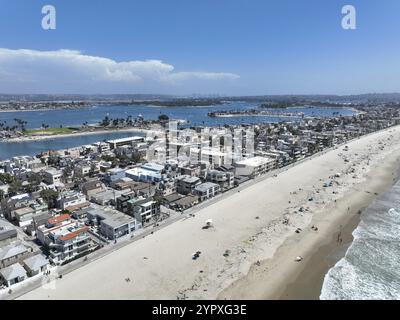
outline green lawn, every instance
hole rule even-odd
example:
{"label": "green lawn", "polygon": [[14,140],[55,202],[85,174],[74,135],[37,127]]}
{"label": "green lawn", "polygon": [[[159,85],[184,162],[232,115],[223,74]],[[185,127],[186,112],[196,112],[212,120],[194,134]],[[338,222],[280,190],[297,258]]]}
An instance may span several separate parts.
{"label": "green lawn", "polygon": [[68,134],[78,130],[80,129],[74,128],[48,128],[46,129],[28,129],[23,132],[27,135],[50,134],[58,135],[56,134]]}

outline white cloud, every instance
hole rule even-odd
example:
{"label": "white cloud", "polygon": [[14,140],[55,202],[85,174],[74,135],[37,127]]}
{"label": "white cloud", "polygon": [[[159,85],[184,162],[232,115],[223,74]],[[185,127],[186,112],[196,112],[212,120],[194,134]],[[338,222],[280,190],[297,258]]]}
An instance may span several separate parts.
{"label": "white cloud", "polygon": [[199,88],[208,89],[219,83],[226,85],[227,81],[237,80],[239,76],[231,73],[195,72],[186,71],[180,72],[174,71],[174,66],[158,60],[130,61],[118,62],[109,58],[86,55],[74,50],[41,51],[22,49],[16,50],[0,48],[0,92],[52,92],[65,93],[72,92],[77,93],[126,92],[154,92],[178,89],[191,92],[199,92]]}

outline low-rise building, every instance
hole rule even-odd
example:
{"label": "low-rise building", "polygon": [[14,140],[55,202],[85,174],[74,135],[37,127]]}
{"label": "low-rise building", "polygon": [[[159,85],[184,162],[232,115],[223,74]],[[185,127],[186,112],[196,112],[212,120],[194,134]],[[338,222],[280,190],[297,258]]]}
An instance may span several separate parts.
{"label": "low-rise building", "polygon": [[132,217],[116,210],[108,209],[93,209],[88,211],[87,216],[89,221],[94,224],[99,226],[99,231],[102,236],[109,240],[115,240],[119,238],[130,234],[141,227],[140,221],[139,223]]}
{"label": "low-rise building", "polygon": [[234,185],[234,174],[230,172],[225,172],[217,170],[210,170],[209,172],[208,170],[206,177],[206,181],[218,184],[219,185],[221,189],[228,189],[233,187]]}
{"label": "low-rise building", "polygon": [[88,227],[79,222],[72,220],[68,214],[64,214],[50,218],[45,225],[41,226],[37,229],[37,237],[41,244],[43,244],[49,253],[49,257],[52,262],[56,264],[59,264],[72,259],[78,255],[82,255],[88,252],[91,246],[91,242],[88,230]]}
{"label": "low-rise building", "polygon": [[37,198],[26,202],[25,205],[19,208],[14,210],[14,215],[19,227],[25,228],[29,226],[33,221],[33,219],[37,216],[39,216],[48,213],[48,205],[41,198]]}
{"label": "low-rise building", "polygon": [[91,170],[91,165],[88,163],[83,163],[76,166],[75,166],[74,170],[74,174],[82,176],[85,176],[89,174]]}
{"label": "low-rise building", "polygon": [[210,182],[205,182],[195,187],[193,194],[198,196],[200,201],[204,201],[213,197],[219,193],[220,191],[220,186],[217,184]]}
{"label": "low-rise building", "polygon": [[197,196],[192,195],[188,195],[180,198],[173,202],[172,202],[170,207],[176,210],[178,210],[182,211],[192,207],[193,206],[199,203],[199,197]]}
{"label": "low-rise building", "polygon": [[116,209],[121,212],[126,213],[128,212],[128,201],[132,200],[132,199],[136,198],[136,195],[132,192],[133,193],[125,194],[124,194],[120,196],[116,199]]}
{"label": "low-rise building", "polygon": [[249,158],[239,161],[235,163],[236,171],[236,175],[241,176],[246,176],[255,177],[266,173],[274,169],[276,165],[276,160],[271,158],[265,157],[261,157],[257,156],[255,157]]}
{"label": "low-rise building", "polygon": [[144,142],[144,137],[138,136],[135,136],[131,137],[123,138],[112,140],[108,140],[107,139],[106,144],[107,142],[112,150],[122,146],[132,146],[138,143]]}
{"label": "low-rise building", "polygon": [[116,199],[123,194],[123,192],[112,189],[107,189],[102,192],[92,195],[91,200],[91,202],[95,203],[99,205],[104,206],[110,204],[114,205],[116,203]]}
{"label": "low-rise building", "polygon": [[28,235],[32,236],[36,236],[36,231],[39,226],[45,225],[48,219],[52,217],[49,213],[44,213],[46,214],[41,214],[36,216],[32,219],[32,223],[27,227],[25,231]]}
{"label": "low-rise building", "polygon": [[82,193],[71,190],[70,191],[62,192],[57,199],[58,207],[63,210],[67,210],[71,211],[79,209],[85,207],[89,206],[89,204],[86,199],[86,196]]}
{"label": "low-rise building", "polygon": [[24,268],[18,263],[17,263],[0,270],[0,281],[8,287],[9,287],[15,284],[22,282],[27,278],[27,274]]}
{"label": "low-rise building", "polygon": [[3,268],[7,267],[17,262],[19,262],[33,254],[32,253],[31,250],[23,245],[24,244],[11,244],[1,248],[0,249],[0,269]]}
{"label": "low-rise building", "polygon": [[46,257],[41,254],[37,254],[24,260],[23,265],[27,272],[30,277],[34,276],[42,272],[44,272],[48,269],[49,263],[49,262],[46,258]]}
{"label": "low-rise building", "polygon": [[120,179],[125,177],[126,175],[125,171],[123,169],[119,168],[112,168],[107,170],[104,177],[104,181],[105,181],[107,185],[112,185],[115,181],[120,180]]}
{"label": "low-rise building", "polygon": [[49,168],[47,169],[42,171],[43,179],[43,181],[50,185],[54,184],[62,182],[61,181],[62,175],[62,171],[58,170],[54,168]]}
{"label": "low-rise building", "polygon": [[92,196],[105,191],[106,189],[105,185],[99,180],[92,180],[94,181],[89,181],[82,184],[81,187],[82,193],[85,194],[87,200],[90,201],[92,197]]}
{"label": "low-rise building", "polygon": [[188,166],[185,166],[179,167],[180,174],[183,175],[196,176],[200,176],[201,170],[201,166],[199,165],[192,165]]}
{"label": "low-rise building", "polygon": [[129,178],[125,177],[126,178],[121,179],[114,183],[114,187],[115,189],[123,192],[127,192],[131,191],[135,193],[136,196],[144,196],[149,197],[154,195],[156,191],[156,186],[150,183],[135,181]]}
{"label": "low-rise building", "polygon": [[158,164],[152,163],[147,163],[140,166],[126,171],[126,176],[136,181],[139,181],[151,183],[161,182],[162,180],[162,173],[164,169],[164,166]]}
{"label": "low-rise building", "polygon": [[0,218],[0,248],[9,244],[13,242],[18,239],[17,238],[18,234],[16,228],[11,223],[4,219]]}
{"label": "low-rise building", "polygon": [[110,145],[108,143],[102,142],[96,142],[91,145],[98,149],[96,150],[100,153],[102,153],[110,151]]}
{"label": "low-rise building", "polygon": [[178,193],[185,195],[191,194],[195,188],[197,186],[201,184],[201,181],[199,177],[193,176],[183,175],[185,176],[181,176],[176,179],[176,184],[177,188],[176,189]]}
{"label": "low-rise building", "polygon": [[160,214],[160,204],[151,198],[144,199],[139,198],[135,198],[128,201],[128,214],[132,215],[138,221],[144,225],[149,223]]}

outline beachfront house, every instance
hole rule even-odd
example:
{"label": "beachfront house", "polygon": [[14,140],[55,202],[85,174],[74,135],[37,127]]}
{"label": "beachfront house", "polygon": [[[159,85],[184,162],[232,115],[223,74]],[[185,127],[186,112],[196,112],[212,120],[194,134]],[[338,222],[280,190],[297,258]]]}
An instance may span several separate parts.
{"label": "beachfront house", "polygon": [[272,170],[276,167],[276,160],[272,158],[256,156],[257,157],[253,157],[238,161],[235,163],[236,171],[236,176],[248,176],[253,178],[259,176],[268,172]]}
{"label": "beachfront house", "polygon": [[201,179],[195,176],[184,175],[177,178],[176,179],[176,189],[179,194],[187,195],[192,193],[196,186],[200,185],[201,183]]}
{"label": "beachfront house", "polygon": [[210,170],[209,172],[208,170],[206,177],[206,181],[218,184],[219,185],[221,189],[228,189],[233,187],[234,185],[234,174],[231,172],[225,172],[218,170]]}
{"label": "beachfront house", "polygon": [[9,287],[17,283],[19,283],[23,281],[27,278],[27,274],[24,268],[18,263],[17,263],[2,269],[0,269],[0,283],[2,283],[8,287]]}
{"label": "beachfront house", "polygon": [[198,196],[198,197],[200,201],[204,201],[213,197],[219,193],[220,191],[220,186],[217,184],[210,182],[205,182],[195,187],[194,192],[193,190],[194,195]]}
{"label": "beachfront house", "polygon": [[162,198],[163,205],[164,205],[174,210],[176,210],[180,211],[185,210],[195,205],[199,202],[199,200],[198,196],[190,195],[185,196],[178,193],[174,193],[167,195]]}
{"label": "beachfront house", "polygon": [[139,136],[134,136],[132,137],[122,138],[113,140],[109,140],[105,142],[109,144],[111,150],[117,149],[118,147],[127,146],[133,146],[137,144],[138,143],[144,142],[144,139],[146,138]]}
{"label": "beachfront house", "polygon": [[46,257],[41,254],[39,254],[28,258],[23,261],[23,265],[27,272],[30,277],[34,276],[47,270],[49,265],[49,261],[46,258]]}
{"label": "beachfront house", "polygon": [[92,209],[87,212],[87,217],[89,222],[99,227],[100,235],[109,240],[115,240],[124,236],[131,234],[135,230],[141,228],[141,223],[132,217],[121,212],[107,208],[108,209]]}
{"label": "beachfront house", "polygon": [[133,216],[136,220],[140,222],[144,225],[151,222],[151,220],[157,217],[160,213],[160,204],[151,198],[136,198],[127,201],[128,209],[127,213]]}
{"label": "beachfront house", "polygon": [[56,264],[59,264],[72,259],[76,256],[85,254],[91,248],[91,242],[88,230],[88,227],[79,222],[72,220],[69,214],[62,214],[48,219],[45,225],[38,227],[37,232],[37,237],[39,241],[49,253],[50,262],[51,261]]}
{"label": "beachfront house", "polygon": [[3,268],[7,267],[15,263],[19,262],[28,257],[32,254],[31,250],[23,245],[24,244],[11,244],[1,248],[0,249],[0,269]]}

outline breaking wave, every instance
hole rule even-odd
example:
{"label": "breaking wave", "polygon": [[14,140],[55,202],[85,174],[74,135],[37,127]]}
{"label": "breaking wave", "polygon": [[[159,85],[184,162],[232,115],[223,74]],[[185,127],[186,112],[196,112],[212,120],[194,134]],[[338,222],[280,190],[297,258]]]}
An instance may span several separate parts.
{"label": "breaking wave", "polygon": [[400,299],[400,183],[398,182],[391,190],[381,197],[362,213],[360,225],[353,232],[354,241],[348,249],[345,256],[329,270],[325,277],[320,297],[324,300],[358,300],[377,299],[394,300]]}

